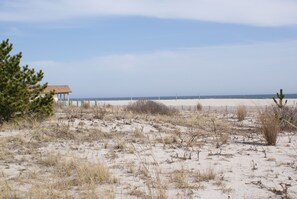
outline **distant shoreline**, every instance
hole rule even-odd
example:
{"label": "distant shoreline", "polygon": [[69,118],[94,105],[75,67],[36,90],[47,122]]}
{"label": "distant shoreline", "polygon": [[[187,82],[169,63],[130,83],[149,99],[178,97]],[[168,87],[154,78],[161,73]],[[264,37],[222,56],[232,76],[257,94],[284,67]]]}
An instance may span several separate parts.
{"label": "distant shoreline", "polygon": [[[114,101],[133,100],[139,100],[143,99],[150,100],[192,100],[197,99],[195,100],[204,99],[271,99],[276,96],[274,95],[276,94],[264,94],[260,95],[206,95],[198,96],[200,95],[194,96],[177,96],[179,95],[173,96],[164,96],[138,97],[108,97],[88,98],[70,98],[70,100],[75,101],[80,101],[84,100],[91,101]],[[286,94],[286,99],[297,99],[297,94]]]}

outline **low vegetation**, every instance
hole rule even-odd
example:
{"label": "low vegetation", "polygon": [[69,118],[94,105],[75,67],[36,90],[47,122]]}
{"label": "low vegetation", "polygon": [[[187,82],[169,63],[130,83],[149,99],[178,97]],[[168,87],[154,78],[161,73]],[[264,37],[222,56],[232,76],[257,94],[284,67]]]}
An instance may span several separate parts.
{"label": "low vegetation", "polygon": [[297,130],[297,109],[296,107],[292,107],[286,106],[288,101],[285,98],[285,96],[282,89],[281,88],[279,93],[276,93],[276,97],[273,97],[273,100],[276,106],[274,109],[275,116],[280,120],[280,127],[282,131],[293,131]]}
{"label": "low vegetation", "polygon": [[215,168],[210,167],[209,168],[199,171],[198,170],[197,179],[199,181],[206,181],[215,180],[217,174],[214,169]]}
{"label": "low vegetation", "polygon": [[282,90],[281,88],[279,93],[276,93],[276,97],[273,97],[273,100],[277,107],[281,109],[287,104],[287,100],[285,100],[285,95],[283,93],[283,88]]}
{"label": "low vegetation", "polygon": [[[56,106],[56,116],[42,122],[38,120],[26,124],[6,123],[0,127],[0,167],[1,171],[0,180],[0,199],[9,198],[87,198],[192,198],[204,197],[213,193],[225,199],[235,194],[239,198],[249,197],[254,198],[249,192],[242,193],[237,187],[254,190],[258,188],[262,198],[297,195],[294,191],[297,187],[293,182],[296,176],[295,154],[296,136],[293,132],[293,128],[288,132],[282,132],[282,125],[285,120],[280,119],[280,115],[293,124],[296,111],[290,107],[272,107],[259,112],[258,121],[253,120],[258,115],[255,110],[249,109],[249,119],[239,123],[232,114],[225,114],[225,110],[188,110],[173,114],[171,109],[159,103],[143,101],[130,104],[127,108],[98,105],[88,107]],[[273,169],[272,165],[277,165],[277,169]],[[256,175],[261,180],[254,180]],[[275,145],[277,142],[277,147],[264,145]],[[264,136],[259,136],[258,131]]]}
{"label": "low vegetation", "polygon": [[236,110],[237,116],[238,121],[242,121],[246,118],[247,114],[247,108],[243,105],[239,105],[241,106],[238,106]]}
{"label": "low vegetation", "polygon": [[189,186],[188,182],[189,172],[185,169],[184,168],[183,166],[182,168],[174,171],[173,176],[171,181],[176,184],[174,185],[177,186],[179,188],[187,188]]}
{"label": "low vegetation", "polygon": [[277,139],[279,134],[284,131],[293,132],[297,130],[297,111],[296,107],[291,107],[287,106],[287,101],[284,94],[282,89],[279,90],[281,91],[275,95],[277,96],[272,98],[276,106],[274,107],[270,107],[266,108],[266,110],[259,113],[259,115],[258,120],[260,124],[260,128],[268,145],[276,145]]}
{"label": "low vegetation", "polygon": [[286,107],[280,108],[274,107],[274,112],[277,118],[278,117],[280,121],[281,132],[282,131],[293,131],[297,130],[297,109],[296,107],[292,107],[284,106]]}
{"label": "low vegetation", "polygon": [[199,101],[196,105],[196,110],[198,111],[202,111],[203,106],[202,105]]}
{"label": "low vegetation", "polygon": [[279,118],[275,115],[275,112],[271,109],[266,109],[266,110],[259,113],[259,117],[258,117],[260,125],[260,129],[263,134],[266,141],[268,145],[276,145],[277,139],[280,132],[280,122]]}
{"label": "low vegetation", "polygon": [[139,100],[135,102],[134,102],[127,106],[127,110],[132,112],[134,113],[147,114],[151,114],[156,115],[154,114],[167,115],[171,115],[177,112],[177,110],[170,108],[165,105],[164,104],[149,100]]}

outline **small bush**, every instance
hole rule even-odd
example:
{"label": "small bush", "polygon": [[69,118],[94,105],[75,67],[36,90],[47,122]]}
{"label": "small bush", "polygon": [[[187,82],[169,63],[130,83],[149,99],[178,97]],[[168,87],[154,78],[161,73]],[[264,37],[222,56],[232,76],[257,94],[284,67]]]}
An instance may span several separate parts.
{"label": "small bush", "polygon": [[203,108],[201,103],[199,101],[196,106],[196,110],[198,111],[202,111],[202,107]]}
{"label": "small bush", "polygon": [[208,123],[209,127],[210,126],[212,127],[209,129],[211,134],[213,135],[214,141],[216,145],[216,148],[220,148],[220,147],[228,142],[229,135],[230,129],[230,127],[228,123],[219,121],[212,118],[211,121],[212,124]]}
{"label": "small bush", "polygon": [[95,106],[92,110],[94,120],[95,119],[100,119],[102,120],[107,113],[107,109],[106,106]]}
{"label": "small bush", "polygon": [[84,109],[90,109],[90,102],[84,101],[83,100],[82,107]]}
{"label": "small bush", "polygon": [[242,121],[246,118],[247,114],[247,110],[245,106],[241,105],[237,107],[237,115],[238,121]]}
{"label": "small bush", "polygon": [[281,120],[280,127],[282,131],[296,131],[297,129],[297,108],[295,107],[291,107],[285,106],[287,107],[278,108],[274,108],[275,115]]}
{"label": "small bush", "polygon": [[278,117],[276,116],[274,111],[270,109],[265,110],[267,111],[262,112],[259,114],[259,118],[260,128],[268,145],[276,145],[277,138],[280,131],[280,121]]}
{"label": "small bush", "polygon": [[177,112],[177,110],[176,109],[172,109],[161,103],[156,102],[148,100],[139,100],[135,102],[129,105],[128,105],[126,109],[135,113],[150,114],[171,115]]}

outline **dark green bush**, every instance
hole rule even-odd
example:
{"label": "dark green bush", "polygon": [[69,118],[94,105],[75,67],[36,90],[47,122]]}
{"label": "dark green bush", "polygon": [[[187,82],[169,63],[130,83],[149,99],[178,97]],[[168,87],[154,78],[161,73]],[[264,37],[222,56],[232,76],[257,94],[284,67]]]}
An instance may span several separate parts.
{"label": "dark green bush", "polygon": [[169,115],[173,114],[177,112],[177,110],[175,109],[170,108],[165,105],[164,104],[149,100],[139,100],[135,102],[128,105],[126,109],[135,113],[148,114],[156,114],[165,115]]}
{"label": "dark green bush", "polygon": [[21,52],[15,55],[10,55],[12,48],[12,44],[9,43],[9,40],[4,40],[0,45],[0,124],[7,121],[20,117],[29,117],[42,118],[51,115],[53,111],[53,92],[47,93],[43,93],[44,89],[47,87],[47,83],[43,84],[38,83],[43,79],[43,75],[44,75],[42,71],[37,72],[36,73],[34,69],[30,69],[27,65],[22,67],[20,65],[22,54]]}

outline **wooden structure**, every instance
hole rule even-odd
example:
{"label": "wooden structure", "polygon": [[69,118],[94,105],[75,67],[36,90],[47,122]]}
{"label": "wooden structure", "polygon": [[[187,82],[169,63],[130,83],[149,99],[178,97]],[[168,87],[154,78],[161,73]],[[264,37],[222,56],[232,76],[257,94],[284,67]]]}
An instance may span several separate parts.
{"label": "wooden structure", "polygon": [[66,99],[69,103],[69,95],[72,91],[70,89],[68,85],[50,85],[43,91],[46,93],[52,91],[55,93],[54,99],[56,100],[54,101],[66,101]]}

